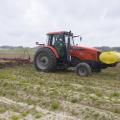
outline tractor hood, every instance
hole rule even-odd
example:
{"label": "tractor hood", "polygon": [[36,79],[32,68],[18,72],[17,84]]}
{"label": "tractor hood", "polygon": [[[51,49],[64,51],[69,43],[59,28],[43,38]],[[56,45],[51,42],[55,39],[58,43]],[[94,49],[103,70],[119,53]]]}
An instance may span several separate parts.
{"label": "tractor hood", "polygon": [[[75,45],[77,46],[72,46],[72,49],[76,51],[75,54],[77,51],[78,55],[77,53],[78,57],[80,54],[81,56],[80,60],[81,58],[86,59],[87,57],[88,60],[92,60],[96,61],[96,60],[101,62],[102,63],[110,65],[111,64],[119,63],[120,61],[120,53],[115,51],[109,51],[103,52],[95,48],[88,47],[84,46],[79,46]],[[74,51],[72,55],[74,56],[74,54],[75,56]],[[97,55],[97,60],[95,56]]]}
{"label": "tractor hood", "polygon": [[83,46],[74,45],[76,46],[72,46],[73,49],[80,50],[88,50],[96,52],[101,52],[101,51],[95,48]]}
{"label": "tractor hood", "polygon": [[99,61],[99,56],[101,53],[102,52],[97,49],[83,46],[81,46],[75,45],[77,46],[72,46],[71,55],[73,57],[75,57],[81,60],[85,60],[94,61]]}

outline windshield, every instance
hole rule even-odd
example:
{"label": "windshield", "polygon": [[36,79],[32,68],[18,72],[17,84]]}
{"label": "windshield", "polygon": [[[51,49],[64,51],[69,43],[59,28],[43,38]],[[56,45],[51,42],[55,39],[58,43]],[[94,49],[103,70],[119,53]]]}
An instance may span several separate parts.
{"label": "windshield", "polygon": [[65,43],[68,43],[68,38],[70,38],[70,45],[73,46],[74,45],[74,41],[73,36],[65,35]]}

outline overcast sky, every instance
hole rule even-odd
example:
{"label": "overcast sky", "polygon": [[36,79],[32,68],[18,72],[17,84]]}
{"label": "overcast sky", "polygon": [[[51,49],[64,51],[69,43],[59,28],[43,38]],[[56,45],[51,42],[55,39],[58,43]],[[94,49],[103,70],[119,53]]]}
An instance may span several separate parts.
{"label": "overcast sky", "polygon": [[3,45],[11,45],[16,46],[20,45],[27,46],[35,46],[35,42],[38,41],[41,43],[45,42],[46,38],[46,33],[48,32],[57,31],[70,30],[76,34],[74,35],[76,35],[80,34],[83,38],[83,42],[82,40],[81,44],[89,46],[120,46],[120,0],[0,0],[0,46]]}

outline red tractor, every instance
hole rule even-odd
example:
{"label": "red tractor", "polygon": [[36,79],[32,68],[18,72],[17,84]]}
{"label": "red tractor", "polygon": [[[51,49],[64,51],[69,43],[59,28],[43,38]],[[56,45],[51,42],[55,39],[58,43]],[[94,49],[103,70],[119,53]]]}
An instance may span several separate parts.
{"label": "red tractor", "polygon": [[88,76],[93,72],[100,72],[102,68],[103,69],[109,67],[114,66],[117,64],[105,64],[101,62],[100,63],[99,57],[101,53],[102,52],[94,48],[90,48],[79,46],[74,44],[74,37],[73,33],[64,31],[60,31],[62,32],[52,32],[47,34],[48,37],[48,41],[47,45],[44,45],[38,49],[36,53],[34,58],[34,62],[36,69],[42,71],[46,72],[55,71],[59,69],[64,70],[62,69],[66,69],[70,67],[76,67],[76,73],[81,76]]}

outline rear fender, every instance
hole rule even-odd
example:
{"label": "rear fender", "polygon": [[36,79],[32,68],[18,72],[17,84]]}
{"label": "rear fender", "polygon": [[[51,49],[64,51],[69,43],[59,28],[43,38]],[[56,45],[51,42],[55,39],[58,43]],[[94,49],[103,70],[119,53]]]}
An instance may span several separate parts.
{"label": "rear fender", "polygon": [[50,46],[45,46],[50,49],[51,49],[51,50],[54,54],[57,59],[60,59],[60,57],[57,51],[54,47]]}

